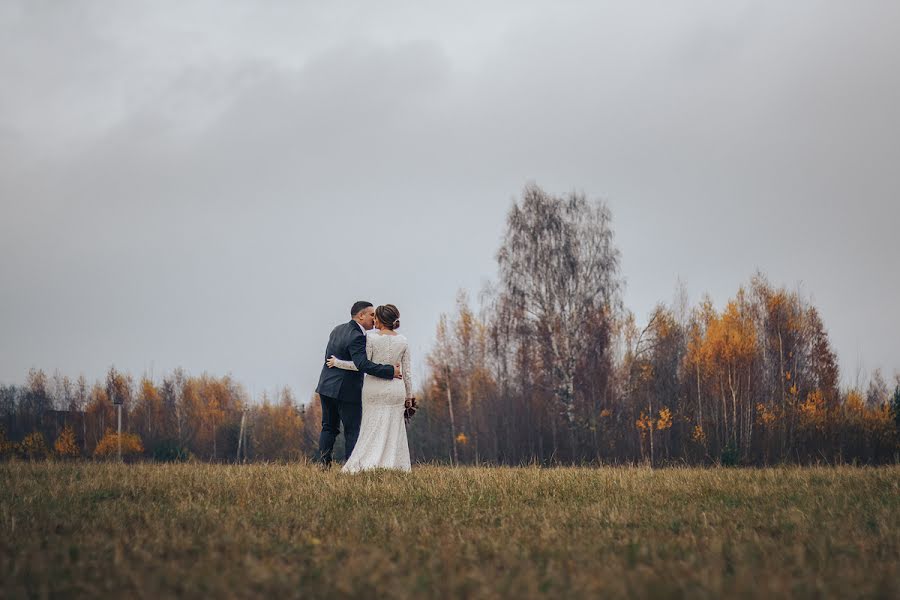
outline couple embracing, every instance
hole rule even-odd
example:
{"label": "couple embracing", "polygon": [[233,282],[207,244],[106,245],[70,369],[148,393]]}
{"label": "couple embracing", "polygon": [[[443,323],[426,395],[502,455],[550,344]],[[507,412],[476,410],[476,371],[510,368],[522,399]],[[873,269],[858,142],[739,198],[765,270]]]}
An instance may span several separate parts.
{"label": "couple embracing", "polygon": [[322,412],[322,429],[319,441],[319,459],[325,468],[330,467],[336,438],[343,423],[347,461],[341,471],[350,472],[378,468],[410,470],[410,459],[404,416],[410,416],[415,409],[407,338],[396,332],[400,324],[400,313],[396,306],[388,304],[374,308],[371,302],[360,301],[352,304],[350,321],[333,328],[325,352],[326,358],[316,390],[320,397]]}

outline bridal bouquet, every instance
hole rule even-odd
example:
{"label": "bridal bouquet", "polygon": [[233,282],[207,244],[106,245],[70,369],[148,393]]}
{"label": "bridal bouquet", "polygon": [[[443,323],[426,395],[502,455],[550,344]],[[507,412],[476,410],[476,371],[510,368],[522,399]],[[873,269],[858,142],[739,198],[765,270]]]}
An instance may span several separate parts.
{"label": "bridal bouquet", "polygon": [[407,399],[405,403],[404,418],[406,423],[408,424],[418,408],[415,397]]}

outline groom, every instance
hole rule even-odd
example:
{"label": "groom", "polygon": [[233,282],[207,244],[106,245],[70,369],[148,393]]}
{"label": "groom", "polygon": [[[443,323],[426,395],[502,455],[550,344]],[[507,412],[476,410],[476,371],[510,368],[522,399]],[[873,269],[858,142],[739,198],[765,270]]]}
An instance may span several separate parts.
{"label": "groom", "polygon": [[322,429],[319,441],[319,459],[325,469],[331,465],[333,449],[336,437],[340,431],[339,425],[343,422],[345,441],[345,455],[348,459],[352,453],[359,434],[362,412],[361,396],[364,373],[385,379],[402,378],[400,367],[373,363],[366,357],[366,341],[365,332],[373,328],[375,315],[372,303],[358,300],[351,308],[351,320],[334,328],[330,335],[325,354],[325,360],[333,355],[339,359],[352,360],[359,371],[331,368],[323,365],[316,391],[320,397],[322,409]]}

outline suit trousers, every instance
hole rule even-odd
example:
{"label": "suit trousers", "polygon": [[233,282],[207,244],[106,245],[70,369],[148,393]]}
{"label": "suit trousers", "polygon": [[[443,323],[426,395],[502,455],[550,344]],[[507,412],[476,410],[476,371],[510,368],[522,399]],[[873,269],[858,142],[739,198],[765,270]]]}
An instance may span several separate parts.
{"label": "suit trousers", "polygon": [[344,395],[342,388],[340,396],[336,398],[320,395],[322,411],[322,429],[319,440],[319,460],[326,464],[331,464],[333,457],[333,449],[337,435],[340,433],[340,424],[343,424],[345,444],[345,460],[351,456],[359,435],[362,413],[362,406],[361,399],[358,393]]}

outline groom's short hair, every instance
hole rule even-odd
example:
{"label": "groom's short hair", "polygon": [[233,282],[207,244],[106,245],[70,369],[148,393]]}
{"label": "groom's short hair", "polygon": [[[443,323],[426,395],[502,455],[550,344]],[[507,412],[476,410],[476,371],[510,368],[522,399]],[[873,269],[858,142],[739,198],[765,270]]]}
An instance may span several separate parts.
{"label": "groom's short hair", "polygon": [[371,302],[365,301],[357,301],[352,305],[351,310],[351,317],[355,317],[359,312],[366,308],[374,306]]}

